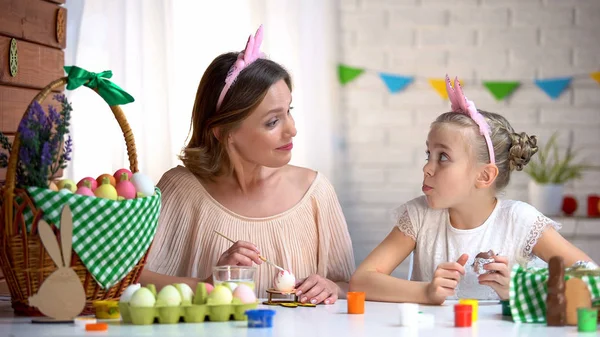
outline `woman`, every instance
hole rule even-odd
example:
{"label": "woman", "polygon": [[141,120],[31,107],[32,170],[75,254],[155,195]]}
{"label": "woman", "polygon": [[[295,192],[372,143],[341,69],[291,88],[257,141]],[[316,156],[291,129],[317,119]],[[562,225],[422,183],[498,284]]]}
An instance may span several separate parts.
{"label": "woman", "polygon": [[[264,298],[278,270],[259,260],[259,253],[297,276],[297,293],[302,302],[333,304],[339,297],[345,297],[349,280],[355,268],[351,242],[346,223],[333,187],[322,174],[308,169],[288,165],[296,132],[294,120],[290,113],[292,83],[288,72],[275,62],[263,58],[259,50],[262,31],[260,27],[255,38],[251,36],[244,52],[219,55],[208,67],[199,84],[193,111],[191,137],[180,158],[184,164],[165,173],[158,185],[162,192],[162,208],[157,233],[140,282],[160,286],[183,281],[194,287],[198,281],[212,282],[212,268],[216,265],[258,265],[255,277],[257,295]],[[234,244],[215,234],[215,229],[238,242]]]}

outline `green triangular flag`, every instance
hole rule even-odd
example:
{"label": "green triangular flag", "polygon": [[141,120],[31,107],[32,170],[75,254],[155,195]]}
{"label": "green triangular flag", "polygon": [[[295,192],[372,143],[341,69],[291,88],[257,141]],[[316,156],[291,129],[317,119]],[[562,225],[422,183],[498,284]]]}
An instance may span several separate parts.
{"label": "green triangular flag", "polygon": [[511,94],[521,83],[517,81],[483,81],[484,86],[488,89],[497,100],[501,100],[505,98]]}
{"label": "green triangular flag", "polygon": [[364,72],[364,69],[351,67],[344,65],[340,64],[338,67],[339,79],[342,85],[344,85],[349,82],[353,80]]}

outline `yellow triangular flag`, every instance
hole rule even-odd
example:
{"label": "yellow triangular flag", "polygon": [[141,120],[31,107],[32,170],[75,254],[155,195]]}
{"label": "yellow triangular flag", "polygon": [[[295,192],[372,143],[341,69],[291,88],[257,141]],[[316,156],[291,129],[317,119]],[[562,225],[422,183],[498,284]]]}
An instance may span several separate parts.
{"label": "yellow triangular flag", "polygon": [[590,77],[596,81],[600,84],[600,72],[594,72],[590,74]]}
{"label": "yellow triangular flag", "polygon": [[[430,78],[429,81],[430,84],[436,91],[440,96],[440,97],[444,99],[448,99],[448,95],[446,89],[445,79]],[[464,82],[462,80],[458,80],[462,87],[463,84],[464,86]],[[452,85],[454,86],[454,80],[451,80]]]}

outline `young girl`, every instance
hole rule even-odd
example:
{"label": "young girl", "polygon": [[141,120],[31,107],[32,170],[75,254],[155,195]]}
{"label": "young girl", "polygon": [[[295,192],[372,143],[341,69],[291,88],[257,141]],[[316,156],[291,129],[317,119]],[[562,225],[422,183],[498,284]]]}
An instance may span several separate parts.
{"label": "young girl", "polygon": [[[423,168],[424,175],[422,191],[425,195],[414,199],[396,209],[396,222],[392,231],[384,240],[361,264],[351,279],[350,286],[351,291],[365,291],[368,300],[433,304],[442,304],[447,298],[508,299],[511,266],[515,263],[526,265],[538,257],[545,261],[556,255],[562,256],[567,267],[580,260],[591,261],[589,257],[558,234],[559,224],[546,217],[529,204],[519,201],[498,199],[495,194],[508,185],[511,171],[522,169],[537,151],[536,138],[522,133],[516,133],[505,118],[498,114],[477,110],[472,102],[465,98],[457,78],[453,89],[447,76],[446,85],[453,110],[439,116],[432,124],[426,143],[427,162]],[[389,274],[414,251],[414,269],[410,280],[396,279]],[[491,250],[498,255],[483,268],[491,273],[476,273],[472,267],[476,254]]]}

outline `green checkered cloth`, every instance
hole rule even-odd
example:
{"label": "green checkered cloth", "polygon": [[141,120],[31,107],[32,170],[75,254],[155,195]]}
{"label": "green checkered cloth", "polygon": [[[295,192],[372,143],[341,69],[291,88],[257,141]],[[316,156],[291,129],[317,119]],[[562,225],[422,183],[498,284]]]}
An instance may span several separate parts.
{"label": "green checkered cloth", "polygon": [[[512,317],[515,322],[528,323],[546,323],[546,307],[548,268],[524,268],[517,264],[511,270],[510,288],[509,292]],[[600,290],[599,288],[600,280],[599,276],[584,275],[580,277],[587,285],[593,300],[600,298]],[[565,275],[565,281],[575,276]]]}
{"label": "green checkered cloth", "polygon": [[[153,196],[136,199],[117,201],[101,198],[91,197],[74,194],[63,190],[57,192],[49,189],[34,187],[28,187],[27,191],[38,209],[43,211],[43,220],[58,227],[63,206],[69,204],[73,218],[73,249],[99,285],[108,289],[123,279],[135,266],[147,251],[155,235],[161,206],[161,193],[157,187]],[[30,231],[33,218],[32,212],[28,211],[23,216]]]}

